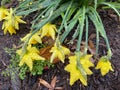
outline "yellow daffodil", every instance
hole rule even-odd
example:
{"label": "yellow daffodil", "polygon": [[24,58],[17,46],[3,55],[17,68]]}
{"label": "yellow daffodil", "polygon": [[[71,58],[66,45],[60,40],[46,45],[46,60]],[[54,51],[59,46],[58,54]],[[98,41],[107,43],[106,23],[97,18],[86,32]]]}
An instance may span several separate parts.
{"label": "yellow daffodil", "polygon": [[[34,34],[30,39],[28,43],[28,45],[33,44],[42,43],[41,37],[39,35],[41,34],[38,32]],[[30,32],[29,34],[28,34],[24,37],[20,40],[25,42],[31,34]]]}
{"label": "yellow daffodil", "polygon": [[102,76],[106,75],[110,70],[113,71],[114,71],[111,65],[111,64],[107,58],[107,56],[102,56],[104,57],[101,57],[96,67],[96,69],[100,69],[101,71]]}
{"label": "yellow daffodil", "polygon": [[[87,86],[87,73],[88,75],[92,74],[92,72],[89,68],[89,67],[93,67],[95,65],[90,61],[90,57],[91,59],[92,55],[87,54],[89,55],[81,55],[78,59],[78,56],[77,55],[71,56],[69,57],[70,63],[71,64],[68,64],[65,68],[66,71],[70,72],[70,85],[73,85],[75,81],[79,80],[80,78],[80,82],[81,81],[83,85]],[[84,72],[82,72],[77,68],[80,67],[76,65],[78,65],[77,62],[77,58],[82,66],[81,68],[83,68]]]}
{"label": "yellow daffodil", "polygon": [[4,34],[6,34],[7,30],[12,36],[13,33],[16,34],[16,31],[14,30],[19,30],[19,23],[27,23],[21,19],[21,16],[16,16],[13,11],[11,7],[10,12],[11,13],[8,13],[6,17],[5,16],[3,24],[2,29],[4,29]]}
{"label": "yellow daffodil", "polygon": [[81,81],[83,85],[87,86],[87,78],[84,78],[88,76],[84,75],[83,77],[83,75],[77,67],[77,61],[76,56],[71,56],[69,57],[70,61],[70,65],[69,63],[65,68],[66,71],[70,72],[70,85],[73,85],[75,81],[76,82],[78,80],[80,80]]}
{"label": "yellow daffodil", "polygon": [[51,36],[54,41],[55,37],[55,34],[56,30],[57,30],[55,25],[49,23],[45,25],[44,25],[41,30],[41,38],[43,38],[45,36]]}
{"label": "yellow daffodil", "polygon": [[[33,67],[33,61],[36,60],[46,60],[44,58],[39,55],[39,51],[34,47],[30,47],[32,46],[30,44],[27,48],[27,51],[24,55],[20,61],[19,66],[22,66],[24,63],[27,64],[30,69],[31,71]],[[17,53],[20,55],[22,55],[22,49],[18,50],[17,49]]]}
{"label": "yellow daffodil", "polygon": [[8,9],[1,7],[0,8],[0,21],[4,20],[2,19],[5,18],[8,13],[9,13],[8,10]]}
{"label": "yellow daffodil", "polygon": [[90,60],[90,58],[93,56],[91,55],[84,55],[80,57],[80,62],[82,65],[87,74],[90,75],[92,74],[92,72],[89,68],[89,67],[93,67],[94,65]]}
{"label": "yellow daffodil", "polygon": [[54,47],[51,48],[50,52],[52,52],[52,54],[50,60],[52,63],[55,58],[56,58],[60,59],[64,64],[65,55],[66,55],[70,54],[70,50],[69,49],[65,47],[60,45],[60,42],[57,43],[56,44],[55,42]]}
{"label": "yellow daffodil", "polygon": [[4,28],[4,34],[8,33],[6,32],[8,31],[12,36],[13,33],[16,34],[16,32],[13,26],[14,25],[9,24],[9,22],[5,21],[4,20],[2,27],[3,30]]}

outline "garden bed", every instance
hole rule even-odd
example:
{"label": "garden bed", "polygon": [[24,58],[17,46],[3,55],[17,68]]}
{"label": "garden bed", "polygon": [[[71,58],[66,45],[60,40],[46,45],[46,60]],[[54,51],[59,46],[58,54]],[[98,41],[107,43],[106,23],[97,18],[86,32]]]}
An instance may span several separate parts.
{"label": "garden bed", "polygon": [[[56,86],[55,84],[56,90],[63,90],[119,90],[120,86],[120,64],[119,60],[120,56],[120,22],[118,18],[115,14],[111,13],[102,12],[101,15],[106,31],[110,44],[113,54],[111,61],[114,69],[114,72],[111,72],[104,76],[105,77],[101,76],[100,72],[94,69],[93,70],[93,75],[89,76],[88,77],[88,86],[86,86],[86,87],[81,84],[80,81],[75,82],[73,86],[70,86],[69,83],[69,73],[66,72],[63,67],[68,64],[68,63],[67,59],[66,62],[64,64],[60,62],[55,65],[53,69],[51,66],[51,68],[44,70],[42,75],[40,76],[34,76],[34,77],[28,74],[28,77],[27,77],[23,80],[20,81],[21,84],[20,87],[21,90],[48,90],[48,88],[38,82],[40,82],[40,79],[42,79],[48,82],[48,83],[52,83],[51,82],[55,76],[57,77]],[[1,72],[6,69],[10,62],[11,61],[9,61],[11,57],[4,51],[4,48],[12,48],[15,44],[16,46],[20,45],[18,43],[20,39],[20,37],[23,37],[26,33],[30,31],[29,29],[29,25],[21,25],[20,30],[16,32],[18,33],[15,35],[10,36],[9,34],[5,35],[3,35],[3,30],[0,30],[0,73]],[[9,77],[3,77],[1,74],[0,76],[0,90],[13,90],[12,88],[11,78]],[[105,45],[104,47],[104,42],[100,42],[101,45],[99,51],[100,49],[100,54],[104,55],[104,51]],[[94,31],[94,28],[92,24],[91,24],[89,29],[93,30]],[[94,32],[89,32],[91,33],[89,34],[94,34]],[[0,29],[1,29],[1,23],[0,25]],[[70,35],[68,38],[69,39]]]}

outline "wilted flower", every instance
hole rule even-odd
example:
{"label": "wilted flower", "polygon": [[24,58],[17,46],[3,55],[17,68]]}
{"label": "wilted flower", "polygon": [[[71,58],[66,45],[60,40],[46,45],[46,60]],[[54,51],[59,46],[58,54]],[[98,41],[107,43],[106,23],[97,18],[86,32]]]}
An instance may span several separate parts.
{"label": "wilted flower", "polygon": [[41,38],[43,38],[45,36],[51,36],[54,41],[55,37],[55,34],[56,30],[57,30],[55,25],[49,23],[45,25],[41,28]]}
{"label": "wilted flower", "polygon": [[69,57],[70,61],[69,60],[70,64],[68,64],[65,68],[66,71],[70,72],[70,85],[73,85],[75,81],[76,82],[78,80],[80,80],[81,81],[83,85],[87,86],[87,78],[84,78],[88,76],[82,74],[82,72],[80,72],[80,71],[77,67],[77,61],[76,56],[71,56]]}
{"label": "wilted flower", "polygon": [[[39,55],[39,50],[38,52],[37,48],[33,47],[32,48],[30,44],[27,48],[27,51],[24,55],[20,61],[19,66],[22,66],[24,63],[27,64],[31,71],[33,67],[33,61],[36,60],[46,60],[44,58]],[[17,51],[17,52],[21,57],[22,53],[22,49],[18,50]]]}
{"label": "wilted flower", "polygon": [[92,72],[89,68],[89,67],[93,67],[94,65],[90,60],[90,58],[93,56],[91,55],[84,55],[80,57],[80,62],[88,75],[91,75],[92,73]]}
{"label": "wilted flower", "polygon": [[16,31],[14,30],[19,30],[19,23],[27,23],[25,21],[21,20],[21,16],[16,16],[13,11],[11,7],[10,12],[11,13],[8,13],[6,17],[5,16],[3,24],[2,29],[4,29],[4,34],[6,34],[7,30],[12,36],[13,33],[16,34]]}
{"label": "wilted flower", "polygon": [[70,50],[69,49],[65,47],[60,45],[60,42],[57,43],[56,44],[55,42],[54,47],[51,48],[50,52],[52,52],[52,54],[50,60],[52,63],[55,58],[56,58],[60,59],[64,64],[65,55],[66,55],[70,54]]}
{"label": "wilted flower", "polygon": [[[41,36],[40,38],[40,33],[38,32],[34,34],[30,39],[28,43],[28,45],[33,44],[42,43]],[[25,41],[24,42],[30,37],[31,33],[28,33],[26,36],[21,39],[21,41]]]}
{"label": "wilted flower", "polygon": [[101,71],[102,76],[106,75],[110,70],[113,71],[114,71],[111,65],[111,64],[107,58],[107,56],[102,56],[104,57],[101,57],[96,67],[96,69],[100,69]]}
{"label": "wilted flower", "polygon": [[13,33],[16,34],[16,32],[12,24],[8,24],[10,23],[8,21],[4,21],[2,27],[3,30],[4,28],[4,34],[8,33],[6,32],[8,31],[12,36]]}
{"label": "wilted flower", "polygon": [[[68,64],[65,68],[66,71],[70,72],[70,85],[73,85],[75,81],[79,80],[79,78],[83,85],[84,84],[86,87],[87,85],[87,73],[88,75],[92,74],[92,72],[89,68],[89,67],[93,67],[95,65],[90,61],[90,57],[91,59],[92,55],[81,55],[78,59],[78,56],[76,55],[72,56],[69,57],[70,63],[71,64]],[[77,68],[79,67],[77,63],[77,59],[80,61],[78,62],[82,65],[81,69],[82,67],[84,71],[84,73],[82,72],[80,72],[82,71]]]}

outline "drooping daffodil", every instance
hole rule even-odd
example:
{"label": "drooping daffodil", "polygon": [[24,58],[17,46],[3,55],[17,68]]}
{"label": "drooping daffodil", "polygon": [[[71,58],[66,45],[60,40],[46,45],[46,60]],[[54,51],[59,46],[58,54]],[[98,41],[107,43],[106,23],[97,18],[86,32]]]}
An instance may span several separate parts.
{"label": "drooping daffodil", "polygon": [[[28,66],[31,71],[33,67],[33,61],[36,60],[46,60],[44,58],[39,55],[39,49],[38,51],[36,47],[32,47],[30,44],[27,48],[27,52],[23,55],[20,61],[19,66],[22,66],[24,63],[28,65],[26,66]],[[16,54],[17,52],[21,57],[22,53],[22,49],[18,50],[17,50]]]}
{"label": "drooping daffodil", "polygon": [[96,67],[96,69],[100,69],[102,76],[106,75],[109,71],[114,71],[109,60],[108,60],[107,56],[102,56],[99,61]]}
{"label": "drooping daffodil", "polygon": [[[70,63],[71,64],[68,64],[65,68],[66,71],[70,72],[70,85],[73,85],[75,81],[79,80],[80,78],[80,82],[81,81],[83,85],[87,86],[87,78],[84,77],[87,77],[87,74],[90,75],[92,74],[92,72],[89,68],[89,67],[93,67],[94,65],[90,60],[90,58],[93,56],[88,54],[86,55],[81,55],[79,58],[77,55],[71,56],[69,57]],[[77,63],[80,63],[82,65],[81,69],[82,67],[85,73],[81,72],[78,68],[79,67]],[[78,59],[78,62],[77,61]]]}
{"label": "drooping daffodil", "polygon": [[80,57],[80,62],[88,75],[91,75],[92,73],[92,72],[89,68],[89,67],[93,67],[94,65],[90,60],[90,58],[93,56],[90,54],[86,54],[88,55],[84,55]]}
{"label": "drooping daffodil", "polygon": [[[28,43],[28,45],[33,44],[42,43],[41,37],[40,36],[40,32],[39,31],[33,35],[30,39]],[[28,33],[25,37],[21,38],[21,41],[25,42],[29,37],[30,37],[31,33]]]}
{"label": "drooping daffodil", "polygon": [[70,50],[67,48],[61,45],[59,41],[57,43],[56,41],[53,47],[52,47],[50,51],[52,54],[50,58],[50,62],[53,62],[54,59],[57,58],[63,62],[64,64],[65,55],[66,55],[70,54]]}
{"label": "drooping daffodil", "polygon": [[7,16],[9,12],[8,13],[8,9],[1,7],[0,8],[0,21],[1,21]]}
{"label": "drooping daffodil", "polygon": [[8,31],[12,36],[13,33],[16,34],[16,30],[19,30],[19,23],[25,23],[23,24],[27,23],[21,19],[23,17],[21,16],[16,16],[15,13],[14,13],[12,8],[10,8],[10,11],[4,19],[4,20],[3,24],[2,29],[4,29],[4,34],[8,33],[6,32]]}
{"label": "drooping daffodil", "polygon": [[43,36],[48,36],[52,37],[53,41],[55,38],[55,34],[57,30],[55,25],[53,24],[48,23],[42,27],[41,30],[41,38],[45,37]]}
{"label": "drooping daffodil", "polygon": [[16,34],[16,31],[12,24],[8,24],[10,23],[8,21],[4,21],[2,27],[3,30],[4,28],[4,34],[8,33],[6,32],[8,31],[12,36],[13,33]]}
{"label": "drooping daffodil", "polygon": [[66,71],[70,72],[70,85],[72,85],[78,80],[80,80],[81,81],[83,85],[87,86],[87,78],[84,78],[88,76],[85,74],[84,76],[82,73],[77,67],[77,61],[76,56],[70,56],[69,59],[70,64],[68,64],[65,68]]}

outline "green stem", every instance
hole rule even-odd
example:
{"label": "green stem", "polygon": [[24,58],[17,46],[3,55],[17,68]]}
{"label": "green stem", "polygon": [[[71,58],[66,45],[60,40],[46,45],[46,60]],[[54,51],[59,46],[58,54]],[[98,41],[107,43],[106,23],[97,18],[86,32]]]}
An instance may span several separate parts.
{"label": "green stem", "polygon": [[94,7],[96,11],[97,5],[97,0],[94,0]]}
{"label": "green stem", "polygon": [[98,55],[99,43],[99,32],[96,28],[96,57]]}
{"label": "green stem", "polygon": [[76,66],[77,68],[80,72],[86,81],[87,81],[87,72],[86,74],[85,70],[80,62],[80,57],[82,56],[80,52],[77,52],[75,53],[77,57],[77,65]]}
{"label": "green stem", "polygon": [[77,29],[76,29],[74,34],[73,34],[71,42],[77,37],[79,33],[78,34],[80,26],[78,23]]}
{"label": "green stem", "polygon": [[65,14],[63,18],[63,20],[59,29],[58,28],[58,33],[57,38],[59,38],[60,33],[62,29],[64,26],[65,21],[69,12],[70,9],[72,5],[73,0],[69,3],[71,4],[69,5]]}
{"label": "green stem", "polygon": [[108,50],[108,57],[110,61],[112,54],[112,53],[109,42],[107,36],[105,39]]}
{"label": "green stem", "polygon": [[[83,33],[84,25],[85,13],[85,7],[83,7],[83,13],[82,17],[79,18],[79,24],[81,25],[80,28],[79,39],[78,39],[76,51],[79,52],[80,50],[82,37]],[[80,21],[80,19],[81,19],[81,20]]]}
{"label": "green stem", "polygon": [[84,54],[87,54],[88,44],[88,17],[86,15],[86,42],[85,43]]}

